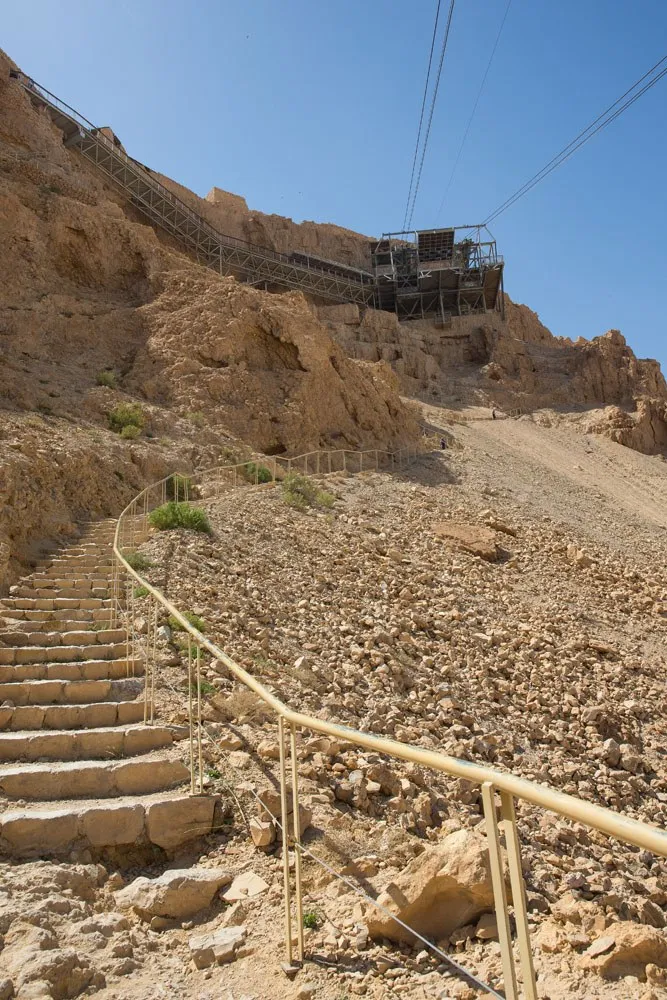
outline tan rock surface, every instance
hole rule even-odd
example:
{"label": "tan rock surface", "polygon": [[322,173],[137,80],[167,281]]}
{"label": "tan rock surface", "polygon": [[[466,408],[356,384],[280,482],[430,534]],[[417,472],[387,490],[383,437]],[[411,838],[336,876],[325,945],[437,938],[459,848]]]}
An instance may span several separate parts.
{"label": "tan rock surface", "polygon": [[192,916],[209,906],[218,891],[232,881],[232,875],[225,870],[199,867],[185,869],[169,869],[156,879],[140,877],[116,893],[116,904],[121,909],[132,908],[146,920],[154,916],[180,919]]}
{"label": "tan rock surface", "polygon": [[[485,911],[494,906],[486,840],[473,831],[460,830],[447,836],[437,846],[429,847],[409,864],[378,898],[378,903],[386,910],[421,934],[438,940],[447,939],[454,930],[477,919]],[[370,937],[413,942],[414,936],[385,913],[369,906],[366,917],[366,923]]]}

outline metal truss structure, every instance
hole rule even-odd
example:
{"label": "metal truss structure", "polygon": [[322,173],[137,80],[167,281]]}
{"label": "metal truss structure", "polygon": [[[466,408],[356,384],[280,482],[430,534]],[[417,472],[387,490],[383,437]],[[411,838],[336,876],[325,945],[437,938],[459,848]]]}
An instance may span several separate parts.
{"label": "metal truss structure", "polygon": [[29,78],[15,73],[35,107],[46,109],[53,122],[63,133],[65,145],[77,149],[118,185],[130,200],[149,221],[170,233],[203,264],[223,274],[232,274],[255,285],[295,288],[332,302],[355,302],[363,306],[375,306],[376,281],[372,273],[305,254],[284,254],[220,233],[151,175],[150,170],[127,155],[115,138],[95,127],[77,112]]}
{"label": "metal truss structure", "polygon": [[[369,271],[297,251],[285,254],[222,234],[156,179],[149,168],[129,156],[109,128],[97,128],[67,104],[16,70],[11,73],[28,94],[34,107],[45,111],[62,133],[65,146],[77,149],[121,189],[128,199],[152,224],[168,232],[201,263],[222,274],[230,274],[251,285],[267,289],[294,288],[326,301],[396,311],[400,320],[438,316],[444,324],[451,316],[503,309],[503,264],[493,239],[481,240],[481,227],[461,227],[386,234],[370,244]],[[455,235],[464,228],[468,231],[461,240]]]}
{"label": "metal truss structure", "polygon": [[[503,260],[497,253],[495,239],[482,240],[482,226],[386,233],[381,240],[372,242],[370,247],[372,264],[377,283],[377,302],[379,308],[395,311],[401,320],[438,315],[443,323],[452,315],[463,315],[503,309]],[[457,232],[467,233],[463,238],[457,239]]]}

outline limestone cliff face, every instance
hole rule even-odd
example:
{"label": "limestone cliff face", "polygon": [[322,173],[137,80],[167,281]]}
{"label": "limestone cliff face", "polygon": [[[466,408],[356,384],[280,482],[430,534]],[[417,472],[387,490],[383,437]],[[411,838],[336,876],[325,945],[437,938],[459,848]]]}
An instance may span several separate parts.
{"label": "limestone cliff face", "polygon": [[153,172],[154,176],[220,232],[241,239],[281,252],[301,251],[368,270],[370,266],[368,243],[371,238],[332,224],[307,221],[296,223],[290,219],[274,214],[269,215],[249,209],[244,198],[214,187],[204,199],[166,176]]}
{"label": "limestone cliff face", "polygon": [[595,422],[596,430],[642,452],[657,453],[665,450],[667,386],[657,361],[637,359],[617,329],[589,340],[554,337],[529,307],[514,303],[506,296],[504,320],[498,313],[454,318],[446,325],[424,320],[399,323],[395,315],[368,310],[362,315],[356,306],[320,306],[319,314],[337,340],[351,356],[369,361],[385,360],[394,368],[406,393],[452,405],[466,403],[527,410],[549,407],[565,410],[596,409],[612,405],[616,409]]}

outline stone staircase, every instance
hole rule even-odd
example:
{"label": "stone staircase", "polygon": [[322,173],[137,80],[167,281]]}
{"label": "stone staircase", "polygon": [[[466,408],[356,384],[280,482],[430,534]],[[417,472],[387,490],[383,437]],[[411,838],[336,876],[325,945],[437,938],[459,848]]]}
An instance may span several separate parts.
{"label": "stone staircase", "polygon": [[213,829],[216,797],[187,795],[190,777],[178,744],[185,734],[181,726],[144,725],[143,664],[131,657],[124,630],[112,627],[112,544],[115,521],[104,521],[87,526],[78,543],[41,562],[32,575],[10,589],[10,596],[0,601],[0,854],[15,856],[96,854],[108,849],[154,844],[168,851]]}

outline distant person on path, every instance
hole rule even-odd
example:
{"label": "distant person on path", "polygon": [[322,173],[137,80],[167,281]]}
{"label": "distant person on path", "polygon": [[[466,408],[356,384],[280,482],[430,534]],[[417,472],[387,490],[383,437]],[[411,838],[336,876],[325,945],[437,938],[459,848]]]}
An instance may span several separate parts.
{"label": "distant person on path", "polygon": [[496,412],[495,408],[493,409],[492,410],[492,419],[495,420],[496,418]]}
{"label": "distant person on path", "polygon": [[445,438],[441,438],[440,442],[440,446],[441,450],[446,450],[447,446],[447,443]]}

